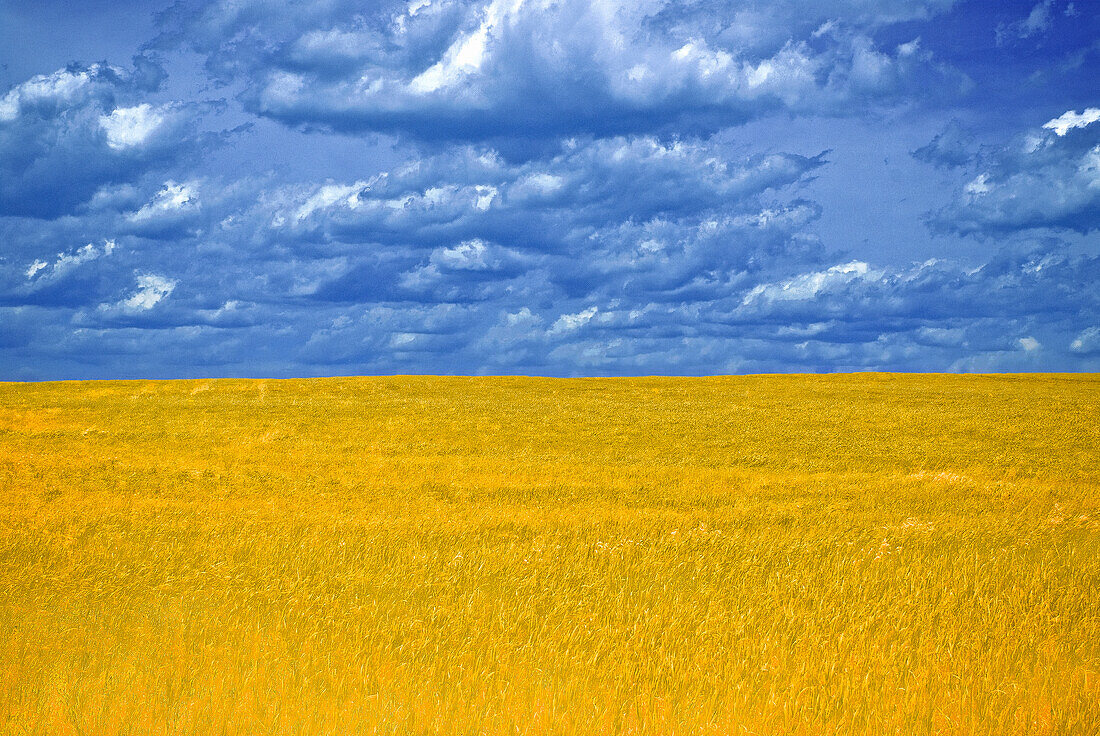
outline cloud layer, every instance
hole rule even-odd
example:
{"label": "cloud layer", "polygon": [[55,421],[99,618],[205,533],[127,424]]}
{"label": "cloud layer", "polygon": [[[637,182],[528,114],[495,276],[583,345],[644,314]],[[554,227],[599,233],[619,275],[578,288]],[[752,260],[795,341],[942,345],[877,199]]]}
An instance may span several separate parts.
{"label": "cloud layer", "polygon": [[872,4],[858,1],[753,3],[592,0],[434,0],[430,2],[384,3],[365,14],[358,4],[334,2],[287,7],[269,0],[232,1],[179,10],[175,31],[161,39],[161,45],[184,44],[206,56],[210,71],[223,80],[244,83],[242,98],[250,111],[285,122],[353,132],[384,131],[429,140],[534,139],[579,133],[613,135],[634,132],[705,132],[777,111],[847,113],[853,103],[890,102],[918,89],[953,95],[965,84],[964,77],[939,64],[915,37],[889,47],[877,44],[872,35],[882,26],[931,16],[951,7],[951,0],[914,0]]}
{"label": "cloud layer", "polygon": [[[1088,108],[1083,111],[1070,110],[1004,145],[990,146],[970,157],[962,156],[953,160],[941,159],[960,166],[972,165],[978,173],[962,187],[954,202],[936,214],[932,220],[937,227],[966,234],[975,233],[990,235],[1045,228],[1071,230],[1086,234],[1100,228],[1100,108]],[[933,145],[942,147],[945,142],[941,135]]]}
{"label": "cloud layer", "polygon": [[178,103],[158,105],[138,101],[143,95],[155,92],[163,72],[146,58],[136,57],[134,68],[128,69],[102,64],[76,65],[32,78],[7,91],[0,100],[0,216],[58,217],[85,203],[104,185],[135,181],[151,169],[164,168],[197,150],[198,137],[193,124],[193,106]]}
{"label": "cloud layer", "polygon": [[[1044,2],[989,10],[975,31],[972,7],[946,0],[731,1],[415,0],[407,2],[184,0],[160,15],[160,32],[125,65],[82,61],[20,80],[0,93],[0,343],[5,378],[459,372],[573,375],[849,370],[1100,370],[1100,100],[1029,91],[1028,50],[1067,19],[1068,4]],[[1068,74],[1095,70],[1095,51],[1086,45],[1056,52]],[[970,66],[949,39],[981,30],[986,40]],[[881,228],[858,229],[865,213],[848,211],[862,202],[882,202]],[[1006,119],[997,90],[1014,82],[1024,114]],[[994,82],[984,52],[1006,61]],[[902,165],[890,159],[894,151],[914,152]],[[854,123],[871,139],[852,140]]]}

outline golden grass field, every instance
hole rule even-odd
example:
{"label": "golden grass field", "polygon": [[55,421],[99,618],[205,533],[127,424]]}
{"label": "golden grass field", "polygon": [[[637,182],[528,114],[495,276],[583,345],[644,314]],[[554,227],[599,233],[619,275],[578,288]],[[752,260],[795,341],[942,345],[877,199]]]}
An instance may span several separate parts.
{"label": "golden grass field", "polygon": [[0,734],[1096,734],[1100,727],[1100,381],[1096,375],[942,376],[873,375],[615,379],[417,378],[0,384]]}

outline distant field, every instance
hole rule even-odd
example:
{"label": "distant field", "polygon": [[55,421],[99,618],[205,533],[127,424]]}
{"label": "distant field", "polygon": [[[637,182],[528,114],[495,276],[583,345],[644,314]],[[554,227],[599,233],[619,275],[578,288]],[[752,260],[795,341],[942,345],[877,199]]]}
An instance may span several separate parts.
{"label": "distant field", "polygon": [[983,376],[855,375],[694,379],[411,378],[0,384],[0,734],[147,734],[1092,734],[1100,731],[1100,376],[1090,375]]}

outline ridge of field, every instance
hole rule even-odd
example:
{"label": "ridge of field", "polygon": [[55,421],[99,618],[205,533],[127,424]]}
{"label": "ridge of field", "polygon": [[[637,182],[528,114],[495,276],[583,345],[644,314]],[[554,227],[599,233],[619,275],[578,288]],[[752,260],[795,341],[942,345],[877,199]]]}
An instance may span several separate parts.
{"label": "ridge of field", "polygon": [[602,379],[407,377],[0,384],[0,733],[891,734],[1064,734],[1100,731],[1100,376],[1084,375],[857,375]]}

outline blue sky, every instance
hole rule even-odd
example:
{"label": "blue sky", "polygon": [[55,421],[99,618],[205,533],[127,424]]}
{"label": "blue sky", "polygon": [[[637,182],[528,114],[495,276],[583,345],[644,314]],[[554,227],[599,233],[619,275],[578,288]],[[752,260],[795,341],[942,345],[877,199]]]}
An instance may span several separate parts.
{"label": "blue sky", "polygon": [[0,0],[0,380],[419,373],[609,375],[846,371],[1100,371],[1100,13],[1093,0],[987,3],[974,0],[376,0],[233,0],[34,2]]}

